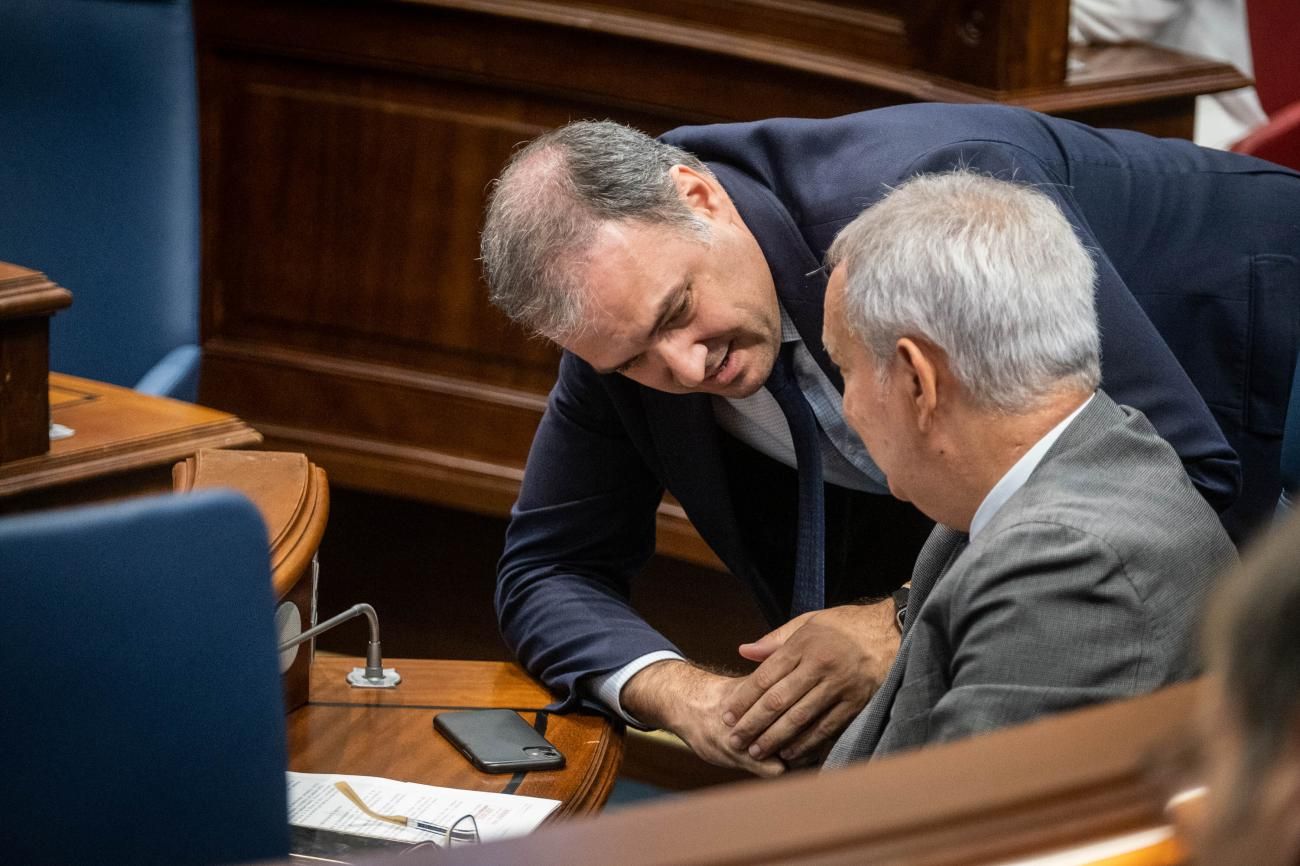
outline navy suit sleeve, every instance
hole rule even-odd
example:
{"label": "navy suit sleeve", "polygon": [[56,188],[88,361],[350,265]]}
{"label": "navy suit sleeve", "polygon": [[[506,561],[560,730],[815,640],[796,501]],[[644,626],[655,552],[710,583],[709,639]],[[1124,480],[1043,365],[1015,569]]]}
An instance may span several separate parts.
{"label": "navy suit sleeve", "polygon": [[920,156],[907,173],[912,175],[963,168],[1030,185],[1051,197],[1070,221],[1086,248],[1092,253],[1097,270],[1096,302],[1102,349],[1102,385],[1115,401],[1142,410],[1163,438],[1174,447],[1193,483],[1215,509],[1221,512],[1235,501],[1241,489],[1241,464],[1199,392],[1121,278],[1097,240],[1063,175],[1030,151],[1005,142],[974,141],[944,146]]}
{"label": "navy suit sleeve", "polygon": [[656,508],[663,490],[632,444],[600,378],[585,363],[566,353],[530,452],[520,496],[514,507],[498,572],[496,607],[503,638],[526,668],[560,696],[560,711],[576,709],[582,702],[577,686],[582,677],[614,670],[646,653],[676,648],[635,613],[629,602],[629,582],[654,552]]}

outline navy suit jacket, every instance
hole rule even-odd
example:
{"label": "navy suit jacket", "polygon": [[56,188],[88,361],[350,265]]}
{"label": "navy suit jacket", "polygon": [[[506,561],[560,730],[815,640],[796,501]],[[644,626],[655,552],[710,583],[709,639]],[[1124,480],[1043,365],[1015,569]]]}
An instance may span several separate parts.
{"label": "navy suit jacket", "polygon": [[[1103,385],[1116,401],[1139,408],[1176,450],[1202,495],[1225,514],[1225,522],[1239,533],[1270,511],[1278,496],[1278,449],[1300,329],[1300,175],[1258,160],[1124,131],[1101,130],[1011,107],[923,105],[893,107],[829,120],[786,119],[675,129],[663,139],[696,154],[714,171],[764,252],[781,301],[818,363],[838,388],[843,383],[821,344],[825,249],[846,223],[907,177],[962,167],[1034,185],[1056,201],[1094,255],[1098,268],[1097,306],[1102,336]],[[791,473],[719,432],[707,394],[671,395],[647,389],[619,375],[601,375],[567,352],[532,447],[500,564],[496,602],[503,635],[524,665],[574,707],[579,680],[673,645],[638,616],[628,602],[629,581],[653,552],[655,508],[665,488],[675,495],[700,533],[731,571],[749,583],[770,621],[781,622],[788,606],[795,488]],[[828,548],[844,542],[840,558],[828,554],[828,604],[847,600],[865,585],[881,592],[905,579],[907,569],[845,581],[835,570],[867,569],[903,546],[902,561],[913,558],[925,532],[895,531],[905,517],[862,511],[838,488],[828,486]]]}

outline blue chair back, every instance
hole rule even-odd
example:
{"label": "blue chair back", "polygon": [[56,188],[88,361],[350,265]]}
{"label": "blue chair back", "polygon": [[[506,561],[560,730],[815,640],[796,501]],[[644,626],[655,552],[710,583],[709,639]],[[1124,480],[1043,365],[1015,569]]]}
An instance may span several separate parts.
{"label": "blue chair back", "polygon": [[217,490],[0,519],[0,656],[5,662],[5,719],[0,754],[0,861],[17,864],[214,864],[283,857],[288,853],[284,719],[275,643],[266,528],[251,503],[234,493]]}
{"label": "blue chair back", "polygon": [[51,334],[52,369],[131,387],[144,379],[149,391],[192,400],[197,393],[199,242],[196,75],[190,5],[184,0],[2,0],[0,8],[0,194],[0,259],[43,271],[74,294],[73,306],[53,318]]}

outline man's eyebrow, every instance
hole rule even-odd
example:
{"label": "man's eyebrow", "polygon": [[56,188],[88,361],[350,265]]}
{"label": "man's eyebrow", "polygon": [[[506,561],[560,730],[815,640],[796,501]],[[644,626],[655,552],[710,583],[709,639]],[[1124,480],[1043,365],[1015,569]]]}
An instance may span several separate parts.
{"label": "man's eyebrow", "polygon": [[[665,296],[659,307],[654,324],[646,338],[647,342],[660,332],[678,308],[680,300],[689,284],[689,280],[684,280],[668,292]],[[641,354],[639,353],[618,364],[608,368],[596,368],[597,374],[606,375],[617,372],[632,363]]]}

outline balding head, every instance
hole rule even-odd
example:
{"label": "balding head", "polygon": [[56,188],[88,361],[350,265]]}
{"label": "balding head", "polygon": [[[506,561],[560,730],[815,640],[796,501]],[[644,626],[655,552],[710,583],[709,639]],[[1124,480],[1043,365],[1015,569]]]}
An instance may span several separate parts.
{"label": "balding head", "polygon": [[708,173],[696,157],[626,126],[611,122],[580,121],[543,134],[516,153],[494,185],[489,198],[481,245],[481,258],[492,302],[516,322],[559,343],[581,331],[590,294],[579,277],[600,224],[610,221],[632,221],[673,227],[701,235],[708,232],[681,199],[669,171],[678,163]]}

